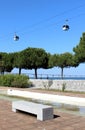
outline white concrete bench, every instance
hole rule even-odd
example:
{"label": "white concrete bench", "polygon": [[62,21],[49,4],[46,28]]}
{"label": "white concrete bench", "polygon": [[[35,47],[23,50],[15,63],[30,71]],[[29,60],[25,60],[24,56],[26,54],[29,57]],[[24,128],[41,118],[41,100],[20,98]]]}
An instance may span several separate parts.
{"label": "white concrete bench", "polygon": [[37,115],[37,119],[42,121],[50,119],[54,118],[53,117],[53,107],[52,106],[40,104],[26,101],[13,101],[12,104],[12,110],[13,112],[17,112],[18,110],[26,112]]}

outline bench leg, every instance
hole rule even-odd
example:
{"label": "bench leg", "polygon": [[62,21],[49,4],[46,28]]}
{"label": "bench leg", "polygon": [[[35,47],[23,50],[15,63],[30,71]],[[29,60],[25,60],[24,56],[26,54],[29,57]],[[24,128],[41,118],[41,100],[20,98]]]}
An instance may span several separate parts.
{"label": "bench leg", "polygon": [[15,108],[12,108],[13,113],[14,112],[15,112],[19,111]]}
{"label": "bench leg", "polygon": [[53,119],[53,108],[49,108],[45,109],[42,109],[39,113],[38,111],[37,118],[37,119],[42,121],[46,120]]}

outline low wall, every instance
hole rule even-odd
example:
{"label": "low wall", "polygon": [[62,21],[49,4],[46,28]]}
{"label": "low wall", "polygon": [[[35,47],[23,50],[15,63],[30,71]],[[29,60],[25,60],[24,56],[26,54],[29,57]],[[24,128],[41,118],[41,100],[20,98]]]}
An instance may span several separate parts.
{"label": "low wall", "polygon": [[77,91],[81,92],[85,92],[85,80],[49,80],[45,79],[47,80],[39,79],[30,79],[31,83],[32,81],[32,86],[36,88],[40,88],[45,89],[43,88],[49,89],[53,89],[65,91],[76,91],[77,93]]}
{"label": "low wall", "polygon": [[63,103],[72,105],[85,106],[85,98],[74,97],[66,96],[56,95],[52,94],[40,93],[35,92],[23,91],[18,90],[8,89],[7,94],[11,96],[18,96],[28,98],[39,100],[41,100],[51,102]]}

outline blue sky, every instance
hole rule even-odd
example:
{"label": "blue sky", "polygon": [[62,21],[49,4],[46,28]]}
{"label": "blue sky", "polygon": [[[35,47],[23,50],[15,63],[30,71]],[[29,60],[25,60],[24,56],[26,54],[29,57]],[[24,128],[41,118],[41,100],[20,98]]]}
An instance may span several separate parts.
{"label": "blue sky", "polygon": [[[50,52],[52,54],[56,53],[60,54],[66,52],[73,52],[72,49],[78,44],[83,32],[85,32],[85,1],[83,0],[33,0],[0,0],[0,52],[13,52],[20,51],[28,47],[31,47],[42,48],[46,50],[46,52]],[[67,75],[83,75],[85,74],[84,69],[85,68],[85,64],[80,64],[76,69],[74,68],[64,69],[64,74]],[[45,70],[41,70],[43,69],[38,70],[38,73],[60,74],[60,69],[58,68],[52,68],[54,69]],[[65,24],[69,24],[70,28],[69,31],[63,31],[61,27]],[[20,37],[19,41],[15,41],[14,42],[13,37],[15,33]],[[23,69],[23,72],[28,72],[26,73],[35,72],[33,71],[24,71]],[[17,70],[13,70],[14,73]],[[68,19],[68,22],[65,21]]]}

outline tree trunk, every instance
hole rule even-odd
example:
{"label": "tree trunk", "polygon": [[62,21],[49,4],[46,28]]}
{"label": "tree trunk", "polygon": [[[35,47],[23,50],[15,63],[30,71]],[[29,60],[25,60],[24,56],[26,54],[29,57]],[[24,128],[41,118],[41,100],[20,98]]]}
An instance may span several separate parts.
{"label": "tree trunk", "polygon": [[35,68],[35,79],[37,79],[37,68]]}
{"label": "tree trunk", "polygon": [[63,68],[61,68],[61,79],[63,79]]}
{"label": "tree trunk", "polygon": [[21,68],[19,68],[19,76],[21,73]]}

